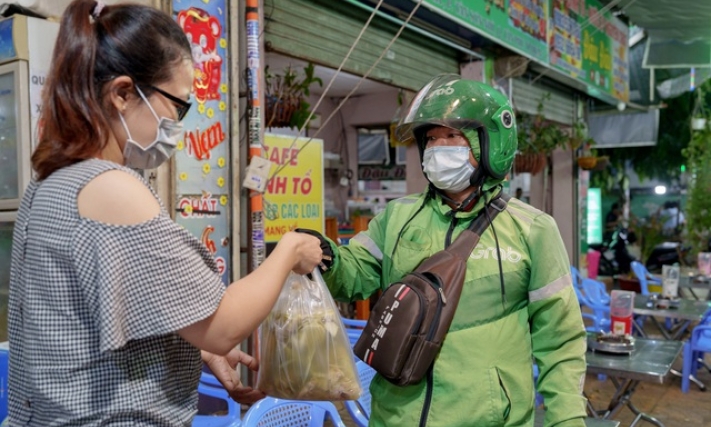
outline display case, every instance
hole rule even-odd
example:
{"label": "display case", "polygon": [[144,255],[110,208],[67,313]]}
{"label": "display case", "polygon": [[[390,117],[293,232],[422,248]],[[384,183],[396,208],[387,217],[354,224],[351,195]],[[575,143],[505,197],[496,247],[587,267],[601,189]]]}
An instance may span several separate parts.
{"label": "display case", "polygon": [[30,157],[36,143],[36,132],[41,106],[41,93],[50,67],[52,51],[59,27],[57,22],[20,15],[14,15],[0,21],[0,166],[0,211],[12,211],[18,208],[23,193],[31,178],[31,170]]}
{"label": "display case", "polygon": [[0,170],[0,210],[10,210],[17,209],[24,190],[30,179],[30,157],[31,153],[29,108],[22,108],[29,104],[27,64],[21,61],[16,61],[11,63],[0,65],[0,162],[3,166]]}
{"label": "display case", "polygon": [[7,341],[8,337],[7,321],[8,307],[9,284],[10,276],[10,266],[13,232],[16,216],[16,212],[0,212],[0,342]]}

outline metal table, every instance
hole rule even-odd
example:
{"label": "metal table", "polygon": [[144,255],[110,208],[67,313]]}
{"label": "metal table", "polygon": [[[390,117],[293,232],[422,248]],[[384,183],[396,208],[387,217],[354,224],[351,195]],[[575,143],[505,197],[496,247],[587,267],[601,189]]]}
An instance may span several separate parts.
{"label": "metal table", "polygon": [[[662,333],[667,340],[679,340],[692,321],[700,321],[708,310],[711,309],[711,302],[707,301],[697,301],[686,299],[681,299],[678,307],[662,309],[647,305],[650,297],[638,294],[635,297],[633,313],[636,315],[650,316],[654,324]],[[670,330],[658,321],[657,317],[669,318],[683,321],[678,323]],[[647,336],[642,324],[636,319],[633,325],[640,334],[646,338]]]}
{"label": "metal table", "polygon": [[[619,427],[620,421],[598,419],[592,418],[585,418],[585,427]],[[545,416],[545,410],[541,408],[537,408],[535,411],[535,416],[534,427],[543,427],[544,420]]]}
{"label": "metal table", "polygon": [[682,350],[683,342],[671,340],[655,340],[643,338],[637,338],[635,342],[635,348],[631,354],[613,354],[593,351],[589,350],[586,355],[587,363],[587,372],[593,374],[604,374],[610,377],[617,389],[606,409],[597,411],[588,400],[588,408],[590,415],[596,418],[608,419],[613,417],[626,405],[636,416],[630,427],[636,426],[641,419],[661,427],[665,427],[659,420],[638,410],[631,401],[633,395],[640,381],[663,384],[670,373],[672,365]]}
{"label": "metal table", "polygon": [[698,295],[694,292],[694,288],[701,288],[709,291],[707,294],[707,300],[711,300],[711,277],[704,276],[699,274],[693,270],[689,270],[685,271],[682,271],[679,280],[679,291],[681,295],[682,288],[688,290],[691,295],[697,300],[699,300]]}

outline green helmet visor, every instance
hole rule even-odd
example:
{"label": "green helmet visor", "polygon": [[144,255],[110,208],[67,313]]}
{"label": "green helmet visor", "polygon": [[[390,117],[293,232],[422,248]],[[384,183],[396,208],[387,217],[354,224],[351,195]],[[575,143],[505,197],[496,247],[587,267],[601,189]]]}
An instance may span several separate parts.
{"label": "green helmet visor", "polygon": [[[420,90],[404,114],[395,132],[397,138],[404,143],[417,143],[421,153],[424,149],[423,131],[432,126],[444,126],[464,131],[469,130],[477,130],[478,138],[469,138],[474,153],[480,152],[480,162],[490,178],[503,179],[511,167],[517,146],[516,129],[513,110],[507,98],[499,91],[483,83],[464,79],[455,74],[444,74],[436,77]],[[474,149],[473,144],[481,145]]]}

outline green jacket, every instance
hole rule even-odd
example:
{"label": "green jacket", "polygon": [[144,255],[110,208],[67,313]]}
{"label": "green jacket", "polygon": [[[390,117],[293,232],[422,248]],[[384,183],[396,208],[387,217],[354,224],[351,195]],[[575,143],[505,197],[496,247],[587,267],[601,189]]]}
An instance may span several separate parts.
{"label": "green jacket", "polygon": [[[582,392],[586,368],[585,359],[586,337],[578,302],[571,282],[569,262],[560,234],[552,217],[512,197],[506,210],[498,215],[485,232],[471,255],[460,301],[454,319],[434,365],[431,404],[426,415],[427,427],[533,426],[534,406],[534,386],[532,378],[532,355],[540,368],[538,389],[547,403],[545,426],[584,426],[585,402]],[[426,199],[422,193],[395,200],[370,222],[368,230],[358,234],[345,246],[332,245],[336,255],[331,270],[323,275],[335,299],[345,301],[366,299],[415,269],[424,259],[444,248],[448,233],[452,242],[484,206],[484,200],[479,200],[471,212],[457,212],[452,220],[451,210],[439,197]],[[377,374],[371,385],[372,407],[370,426],[411,427],[421,425],[428,380],[410,386],[395,386]],[[494,232],[495,230],[502,257],[505,300],[502,295]]]}

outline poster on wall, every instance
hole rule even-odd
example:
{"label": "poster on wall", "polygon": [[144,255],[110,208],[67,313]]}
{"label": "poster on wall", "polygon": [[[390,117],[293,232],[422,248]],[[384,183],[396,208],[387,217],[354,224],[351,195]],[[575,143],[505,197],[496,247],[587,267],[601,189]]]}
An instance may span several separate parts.
{"label": "poster on wall", "polygon": [[179,141],[174,161],[174,176],[176,192],[174,214],[176,221],[201,240],[214,256],[225,284],[229,283],[230,247],[230,184],[229,119],[228,108],[229,102],[227,9],[225,0],[173,0],[173,16],[185,33],[191,45],[194,75],[191,100],[193,107],[183,121],[184,131],[183,138]]}
{"label": "poster on wall", "polygon": [[479,0],[475,1],[467,0],[424,0],[422,5],[469,29],[487,37],[526,57],[531,58],[542,64],[548,64],[549,56],[547,47],[548,9],[548,0]]}
{"label": "poster on wall", "polygon": [[551,65],[556,69],[587,84],[593,91],[598,90],[626,103],[629,99],[629,83],[628,46],[629,30],[627,26],[609,12],[601,13],[602,5],[598,0],[551,0],[549,42]]}
{"label": "poster on wall", "polygon": [[264,197],[265,233],[265,243],[275,243],[287,232],[296,228],[309,228],[324,233],[323,181],[323,139],[298,138],[265,134],[265,154],[272,163],[270,177]]}

